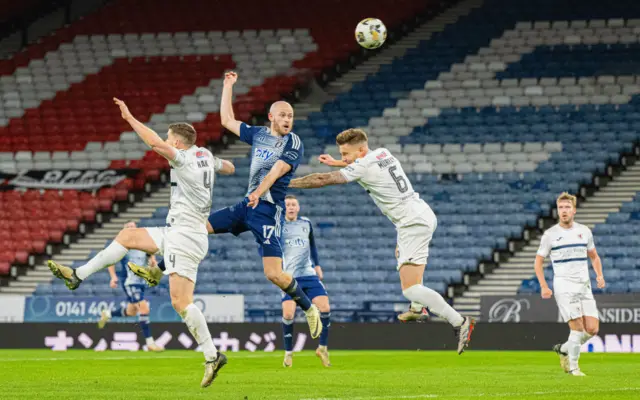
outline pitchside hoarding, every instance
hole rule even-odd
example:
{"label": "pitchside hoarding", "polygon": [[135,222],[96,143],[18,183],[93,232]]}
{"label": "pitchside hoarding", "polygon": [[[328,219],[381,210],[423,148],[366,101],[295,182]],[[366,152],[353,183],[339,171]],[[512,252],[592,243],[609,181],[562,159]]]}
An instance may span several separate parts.
{"label": "pitchside hoarding", "polygon": [[[54,351],[64,351],[70,349],[82,349],[90,351],[118,350],[123,351],[145,351],[145,342],[137,324],[107,324],[104,329],[98,329],[95,324],[39,323],[0,323],[0,348],[19,348],[50,349]],[[334,350],[441,350],[450,351],[454,357],[458,343],[450,325],[442,322],[429,322],[412,324],[390,323],[331,323],[330,348]],[[568,333],[567,324],[553,323],[478,323],[468,350],[538,350],[551,352],[551,347],[555,344],[566,340]],[[209,324],[213,341],[219,350],[227,352],[245,351],[258,352],[282,351],[282,325],[275,323],[252,323],[218,324]],[[584,352],[611,352],[640,353],[640,324],[603,324],[599,334],[582,347]],[[168,349],[200,350],[184,323],[152,323],[152,329],[156,342]],[[314,350],[318,342],[309,338],[307,324],[294,324],[294,350]]]}
{"label": "pitchside hoarding", "polygon": [[[506,296],[481,296],[481,321],[502,323],[511,322],[562,322],[556,303],[554,299],[542,299],[539,294],[534,295]],[[598,307],[601,323],[640,323],[640,293],[622,294],[598,295],[594,296]]]}
{"label": "pitchside hoarding", "polygon": [[[99,320],[103,310],[109,309],[113,310],[116,306],[126,306],[126,301],[112,297],[53,296],[35,296],[29,297],[0,295],[0,322],[64,322],[85,323]],[[194,304],[200,308],[208,322],[244,322],[244,295],[194,295]],[[146,296],[150,304],[150,320],[157,322],[181,322],[180,318],[173,308],[169,296]],[[121,318],[114,318],[114,322],[118,322]]]}

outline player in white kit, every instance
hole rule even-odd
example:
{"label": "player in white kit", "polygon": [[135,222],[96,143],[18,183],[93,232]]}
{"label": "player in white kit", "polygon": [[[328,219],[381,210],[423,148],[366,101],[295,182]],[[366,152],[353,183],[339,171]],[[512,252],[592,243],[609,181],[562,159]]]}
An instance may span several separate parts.
{"label": "player in white kit", "polygon": [[133,117],[124,102],[114,98],[114,102],[119,106],[122,116],[131,126],[142,140],[154,151],[168,160],[171,167],[171,191],[170,208],[166,222],[166,227],[122,229],[110,245],[85,264],[74,270],[50,260],[48,266],[56,277],[63,280],[69,289],[74,290],[90,275],[119,261],[132,249],[144,251],[148,254],[163,254],[167,261],[165,274],[169,275],[171,301],[174,308],[180,315],[203,351],[206,362],[201,387],[208,387],[228,360],[215,348],[203,314],[193,302],[193,296],[198,266],[209,250],[206,225],[211,206],[215,172],[231,175],[235,170],[233,163],[214,157],[208,149],[195,146],[196,132],[191,125],[184,123],[169,124],[167,141],[163,141],[158,134]]}
{"label": "player in white kit", "polygon": [[357,181],[370,195],[374,202],[396,227],[398,252],[397,264],[404,296],[413,302],[426,306],[432,312],[446,319],[458,332],[458,355],[468,346],[476,321],[469,317],[463,317],[446,302],[442,296],[422,283],[428,256],[430,242],[437,225],[437,219],[430,207],[414,190],[399,161],[386,148],[369,149],[367,135],[362,129],[349,129],[339,134],[336,139],[342,159],[338,161],[329,155],[320,155],[319,160],[328,165],[343,168],[338,171],[327,173],[317,173],[291,180],[290,188],[314,188]]}
{"label": "player in white kit", "polygon": [[[604,288],[606,284],[603,277],[601,261],[596,250],[592,233],[588,227],[574,221],[576,211],[576,197],[564,192],[556,200],[559,223],[544,232],[535,261],[535,272],[541,288],[542,299],[549,299],[554,293],[561,317],[570,326],[570,334],[567,342],[555,345],[553,349],[560,357],[561,365],[564,371],[575,376],[584,376],[578,365],[581,345],[599,332],[599,315],[592,292],[588,266],[589,258],[596,273],[597,288]],[[550,257],[554,273],[553,292],[549,287],[544,276],[543,264],[546,257]]]}

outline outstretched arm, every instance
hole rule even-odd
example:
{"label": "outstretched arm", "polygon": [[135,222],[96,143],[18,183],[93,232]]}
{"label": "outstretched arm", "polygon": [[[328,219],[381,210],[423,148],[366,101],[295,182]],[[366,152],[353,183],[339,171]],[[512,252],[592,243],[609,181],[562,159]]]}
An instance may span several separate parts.
{"label": "outstretched arm", "polygon": [[119,106],[122,118],[130,124],[130,125],[142,140],[146,144],[155,152],[159,154],[171,162],[176,158],[177,150],[175,148],[163,141],[157,133],[133,117],[127,106],[123,101],[113,97],[115,104]]}
{"label": "outstretched arm", "polygon": [[221,100],[220,114],[221,118],[221,122],[224,127],[236,135],[240,136],[240,130],[241,122],[236,120],[234,115],[232,103],[233,99],[232,98],[233,86],[237,80],[237,74],[234,72],[227,72],[225,75]]}
{"label": "outstretched arm", "polygon": [[221,167],[217,172],[221,174],[222,175],[231,175],[235,173],[235,168],[234,164],[230,161],[222,159],[220,159],[221,163]]}
{"label": "outstretched arm", "polygon": [[329,166],[336,167],[345,167],[349,164],[341,160],[335,160],[332,155],[327,154],[323,154],[319,156],[318,155],[318,160],[322,163]]}
{"label": "outstretched arm", "polygon": [[344,176],[340,171],[335,171],[327,173],[316,173],[308,175],[304,177],[298,178],[291,180],[289,187],[294,188],[300,188],[304,189],[309,188],[318,188],[330,185],[343,184],[348,183],[347,179]]}
{"label": "outstretched arm", "polygon": [[278,160],[273,166],[270,171],[263,180],[256,190],[248,195],[249,201],[248,206],[255,208],[257,205],[260,198],[265,192],[269,190],[276,180],[283,176],[291,170],[292,166],[284,161]]}

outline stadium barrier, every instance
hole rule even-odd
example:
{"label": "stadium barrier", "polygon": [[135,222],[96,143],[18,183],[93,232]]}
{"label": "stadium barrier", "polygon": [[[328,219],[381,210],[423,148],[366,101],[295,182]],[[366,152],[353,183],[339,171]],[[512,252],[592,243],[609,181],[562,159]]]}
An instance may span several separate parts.
{"label": "stadium barrier", "polygon": [[[544,300],[537,294],[534,295],[504,296],[481,296],[481,320],[491,322],[562,322],[555,300],[551,299]],[[628,294],[616,294],[594,295],[602,323],[640,323],[640,293],[630,293]]]}
{"label": "stadium barrier", "polygon": [[[96,324],[42,323],[0,323],[0,348],[16,349],[21,348],[43,349],[48,348],[58,352],[71,349],[140,351],[144,349],[144,340],[136,324],[109,324],[103,329],[98,329]],[[449,324],[438,322],[410,324],[356,323],[332,323],[330,338],[330,348],[336,350],[440,350],[455,351],[457,341]],[[566,339],[568,332],[568,325],[557,323],[478,323],[469,350],[536,350],[549,351],[553,345]],[[232,352],[242,350],[257,352],[277,351],[282,349],[281,325],[273,323],[229,323],[209,325],[214,343],[222,351]],[[600,333],[583,346],[584,352],[629,352],[640,353],[640,324],[602,324]],[[197,345],[183,323],[154,323],[152,327],[156,342],[168,349],[188,349],[197,350]],[[294,346],[296,350],[311,350],[317,346],[317,341],[309,339],[306,324],[295,324]]]}
{"label": "stadium barrier", "polygon": [[0,171],[0,182],[3,182],[3,190],[23,188],[28,189],[94,190],[96,190],[102,187],[108,187],[116,185],[128,177],[133,177],[140,170],[136,169],[127,168],[125,169],[105,169],[101,170],[95,169],[80,170],[76,169],[70,170],[61,170],[57,169],[42,171],[44,170],[26,170],[16,174],[8,173]]}
{"label": "stadium barrier", "polygon": [[[65,323],[85,323],[99,320],[102,311],[106,309],[114,309],[116,305],[126,306],[126,301],[112,297],[50,296],[26,296],[2,295],[0,299],[0,322],[19,322]],[[195,294],[194,303],[200,308],[208,322],[230,322],[239,323],[244,322],[245,312],[244,295],[201,295]],[[144,298],[150,302],[150,320],[156,322],[181,322],[179,315],[174,311],[169,296],[148,296]],[[113,322],[127,322],[122,318],[114,317]]]}

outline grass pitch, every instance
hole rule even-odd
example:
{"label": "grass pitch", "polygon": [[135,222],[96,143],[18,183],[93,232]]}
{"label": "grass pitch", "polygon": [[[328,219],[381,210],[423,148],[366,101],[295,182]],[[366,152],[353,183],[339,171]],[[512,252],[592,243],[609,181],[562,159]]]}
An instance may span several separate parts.
{"label": "grass pitch", "polygon": [[557,356],[552,352],[483,352],[470,350],[461,356],[452,351],[443,352],[375,351],[331,351],[333,367],[325,369],[311,351],[295,354],[293,369],[282,368],[282,353],[226,353],[230,360],[211,387],[202,390],[199,386],[203,371],[202,354],[191,351],[168,351],[159,354],[112,351],[103,352],[81,351],[53,352],[49,350],[0,350],[0,399],[80,399],[84,400],[191,399],[287,400],[291,399],[320,400],[431,399],[537,399],[543,396],[548,399],[640,399],[640,354],[582,354],[581,367],[588,377],[575,377],[565,374],[560,368]]}

